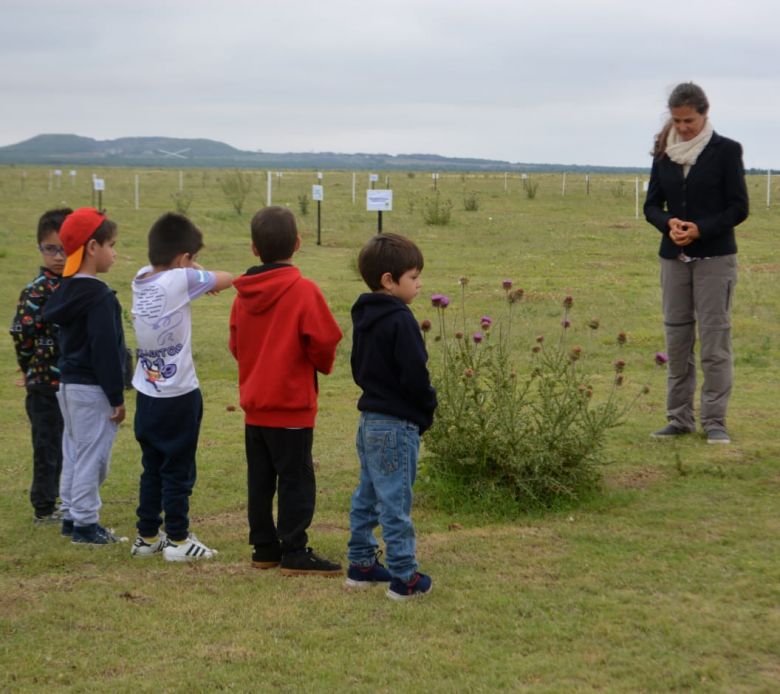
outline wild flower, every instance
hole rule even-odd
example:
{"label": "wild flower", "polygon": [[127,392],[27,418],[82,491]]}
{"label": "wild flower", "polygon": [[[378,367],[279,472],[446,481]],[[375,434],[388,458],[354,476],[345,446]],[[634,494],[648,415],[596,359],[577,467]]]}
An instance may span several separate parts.
{"label": "wild flower", "polygon": [[461,276],[458,281],[458,282],[461,287],[465,287],[469,282],[469,278],[465,276]]}
{"label": "wild flower", "polygon": [[618,333],[616,340],[618,345],[623,346],[627,343],[627,336],[625,332],[622,331]]}
{"label": "wild flower", "polygon": [[420,323],[420,327],[423,332],[428,332],[432,329],[432,324],[430,320],[428,319],[423,319]]}
{"label": "wild flower", "polygon": [[461,331],[456,331],[454,334],[454,335],[457,340],[462,340],[464,336],[464,333]]}
{"label": "wild flower", "polygon": [[493,322],[492,318],[489,316],[483,316],[480,320],[480,324],[481,326],[484,330],[488,330],[491,326]]}
{"label": "wild flower", "polygon": [[574,301],[573,297],[569,295],[565,297],[563,301],[563,305],[564,309],[569,310],[572,308]]}
{"label": "wild flower", "polygon": [[621,373],[625,370],[626,363],[624,360],[620,359],[614,362],[614,366],[616,373]]}
{"label": "wild flower", "polygon": [[582,351],[582,346],[576,345],[570,350],[569,357],[571,361],[576,361],[580,358]]}
{"label": "wild flower", "polygon": [[666,364],[669,360],[668,355],[664,352],[655,352],[655,361],[657,365],[661,366]]}
{"label": "wild flower", "polygon": [[512,280],[508,279],[504,279],[502,282],[502,286],[504,290],[508,292],[508,291],[512,289],[513,284]]}
{"label": "wild flower", "polygon": [[568,329],[571,325],[571,321],[569,319],[565,318],[561,321],[561,324],[564,329]]}
{"label": "wild flower", "polygon": [[507,293],[507,299],[511,305],[518,302],[523,298],[524,294],[524,290],[522,288],[518,288],[514,290]]}
{"label": "wild flower", "polygon": [[479,344],[483,341],[484,337],[482,333],[480,332],[475,332],[472,336],[472,338],[475,344]]}

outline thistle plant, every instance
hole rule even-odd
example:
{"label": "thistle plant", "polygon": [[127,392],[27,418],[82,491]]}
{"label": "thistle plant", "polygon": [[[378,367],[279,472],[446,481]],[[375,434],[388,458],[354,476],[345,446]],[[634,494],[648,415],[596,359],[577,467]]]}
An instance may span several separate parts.
{"label": "thistle plant", "polygon": [[[542,332],[532,339],[525,335],[514,337],[512,329],[525,294],[508,279],[500,283],[504,293],[500,318],[486,313],[472,326],[466,320],[465,304],[467,280],[460,278],[461,310],[448,315],[449,298],[442,294],[434,294],[431,301],[438,320],[422,322],[423,335],[429,335],[437,324],[438,334],[431,348],[431,370],[439,401],[434,424],[425,437],[425,466],[434,491],[443,503],[479,499],[492,506],[499,500],[518,510],[550,506],[562,499],[576,500],[599,485],[607,432],[621,423],[636,400],[650,388],[644,384],[632,399],[623,394],[628,364],[624,357],[613,361],[608,385],[590,375],[596,361],[580,344],[571,344],[573,296],[564,297],[557,339],[547,340]],[[592,332],[600,327],[593,319],[587,325]],[[657,352],[656,363],[664,363]]]}

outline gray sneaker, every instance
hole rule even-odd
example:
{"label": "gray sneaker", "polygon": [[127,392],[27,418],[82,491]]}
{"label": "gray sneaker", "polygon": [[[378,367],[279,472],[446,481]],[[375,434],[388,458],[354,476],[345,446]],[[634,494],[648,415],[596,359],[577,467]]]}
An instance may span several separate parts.
{"label": "gray sneaker", "polygon": [[711,429],[706,432],[707,442],[709,444],[727,444],[731,443],[730,437],[725,430],[719,429]]}
{"label": "gray sneaker", "polygon": [[651,434],[651,437],[655,439],[669,439],[691,433],[690,431],[681,428],[671,423],[670,423],[661,429]]}

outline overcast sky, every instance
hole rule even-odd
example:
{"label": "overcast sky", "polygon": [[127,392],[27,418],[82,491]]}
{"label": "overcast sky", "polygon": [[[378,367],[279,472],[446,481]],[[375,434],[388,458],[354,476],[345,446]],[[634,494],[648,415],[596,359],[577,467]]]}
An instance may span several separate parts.
{"label": "overcast sky", "polygon": [[647,166],[652,137],[664,120],[667,95],[676,82],[695,80],[708,92],[714,129],[743,143],[746,166],[780,168],[780,2],[776,0],[423,0],[101,0],[0,0],[0,147],[43,133],[71,133],[100,139],[152,135],[210,138],[247,150],[430,153],[534,163]]}

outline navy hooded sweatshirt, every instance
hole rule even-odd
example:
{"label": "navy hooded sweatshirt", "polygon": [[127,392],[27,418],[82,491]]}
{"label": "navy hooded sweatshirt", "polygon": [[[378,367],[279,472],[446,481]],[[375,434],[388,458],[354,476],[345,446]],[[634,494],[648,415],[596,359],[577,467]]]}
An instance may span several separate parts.
{"label": "navy hooded sweatshirt", "polygon": [[48,301],[44,310],[44,319],[59,326],[60,357],[58,364],[62,383],[96,385],[101,386],[112,408],[124,403],[124,376],[126,352],[121,316],[121,307],[113,290],[103,281],[95,277],[83,275],[66,278]]}
{"label": "navy hooded sweatshirt", "polygon": [[351,358],[351,366],[354,380],[363,391],[357,406],[360,411],[391,415],[412,422],[418,426],[421,434],[431,426],[437,402],[435,389],[431,386],[427,363],[428,357],[419,326],[408,306],[401,299],[379,292],[362,294],[351,309],[353,325],[353,344]]}

